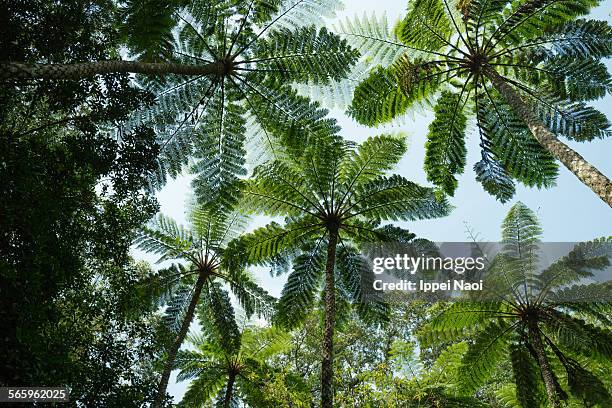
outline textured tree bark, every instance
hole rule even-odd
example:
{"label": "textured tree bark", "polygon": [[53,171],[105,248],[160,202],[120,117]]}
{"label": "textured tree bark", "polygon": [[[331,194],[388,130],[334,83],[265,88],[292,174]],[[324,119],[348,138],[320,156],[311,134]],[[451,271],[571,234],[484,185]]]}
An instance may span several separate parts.
{"label": "textured tree bark", "polygon": [[335,292],[334,271],[338,234],[337,230],[331,230],[328,245],[325,278],[325,322],[323,348],[323,354],[321,376],[321,408],[333,408],[333,341],[335,318]]}
{"label": "textured tree bark", "polygon": [[559,396],[556,391],[555,380],[553,372],[547,357],[545,351],[536,320],[530,320],[528,324],[531,341],[536,354],[541,373],[545,386],[550,404],[552,408],[560,408],[561,404]]}
{"label": "textured tree bark", "polygon": [[233,395],[233,388],[235,381],[236,377],[236,373],[230,373],[229,378],[228,376],[228,381],[224,398],[224,407],[226,408],[230,408],[231,404],[231,400]]}
{"label": "textured tree bark", "polygon": [[528,105],[514,89],[496,72],[492,69],[487,69],[485,73],[492,83],[495,88],[506,100],[518,117],[522,118],[531,131],[537,141],[557,159],[567,167],[577,178],[594,192],[605,202],[612,207],[612,182],[595,167],[588,162],[579,154],[557,138],[542,122],[533,112]]}
{"label": "textured tree bark", "polygon": [[173,368],[176,356],[186,336],[195,313],[195,309],[199,300],[202,289],[206,280],[209,275],[207,272],[201,272],[195,284],[192,298],[186,312],[185,317],[182,323],[176,338],[168,352],[168,356],[166,360],[155,399],[152,405],[153,408],[161,408],[166,394],[169,378]]}
{"label": "textured tree bark", "polygon": [[133,61],[115,60],[69,64],[29,64],[17,62],[6,62],[0,63],[0,79],[75,79],[110,73],[137,73],[151,75],[162,75],[173,74],[190,76],[209,75],[220,75],[226,70],[223,62],[196,65],[169,63],[146,63]]}

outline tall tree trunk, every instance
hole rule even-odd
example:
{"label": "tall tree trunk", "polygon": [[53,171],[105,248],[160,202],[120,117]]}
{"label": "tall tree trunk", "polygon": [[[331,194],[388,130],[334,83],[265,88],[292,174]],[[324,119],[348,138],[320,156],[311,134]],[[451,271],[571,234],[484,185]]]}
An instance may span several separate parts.
{"label": "tall tree trunk", "polygon": [[325,322],[323,348],[323,354],[321,376],[321,408],[333,408],[333,342],[335,318],[335,291],[334,272],[338,231],[336,230],[330,230],[325,276]]}
{"label": "tall tree trunk", "polygon": [[557,138],[532,111],[529,106],[513,88],[493,69],[487,69],[484,74],[491,80],[494,87],[505,99],[512,108],[517,116],[523,119],[535,138],[543,148],[550,152],[553,156],[567,167],[577,178],[594,192],[605,202],[612,207],[612,182],[595,167],[588,162],[579,154]]}
{"label": "tall tree trunk", "polygon": [[224,398],[224,407],[226,408],[230,408],[231,406],[231,401],[233,394],[233,389],[236,377],[236,373],[230,373],[228,379],[228,381]]}
{"label": "tall tree trunk", "polygon": [[161,408],[165,397],[169,379],[173,368],[176,356],[188,332],[191,323],[194,317],[196,307],[198,302],[205,282],[209,274],[206,272],[201,272],[195,284],[193,295],[178,333],[170,349],[169,349],[167,358],[164,364],[164,367],[158,388],[152,408]]}
{"label": "tall tree trunk", "polygon": [[528,324],[529,333],[538,362],[547,393],[550,404],[552,408],[560,408],[561,404],[559,396],[556,389],[556,381],[542,342],[542,341],[536,320],[530,320]]}
{"label": "tall tree trunk", "polygon": [[225,64],[221,62],[195,65],[189,64],[163,63],[147,63],[134,61],[116,60],[68,64],[30,64],[15,62],[0,63],[0,79],[32,79],[36,78],[47,79],[75,79],[102,74],[115,73],[138,73],[150,75],[161,75],[172,74],[193,76],[206,75],[218,75],[224,73],[226,69]]}

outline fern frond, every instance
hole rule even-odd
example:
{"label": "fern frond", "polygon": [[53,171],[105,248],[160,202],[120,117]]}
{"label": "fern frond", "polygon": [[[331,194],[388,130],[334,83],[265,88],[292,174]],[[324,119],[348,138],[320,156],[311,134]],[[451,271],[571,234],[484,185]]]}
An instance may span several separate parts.
{"label": "fern frond", "polygon": [[307,315],[305,311],[311,309],[314,303],[317,292],[319,291],[325,267],[325,253],[319,245],[314,245],[307,251],[295,258],[293,262],[293,269],[288,277],[287,282],[284,287],[277,305],[277,313],[275,319],[278,323],[285,327],[290,328],[294,327],[302,321]]}
{"label": "fern frond", "polygon": [[462,94],[455,94],[448,92],[443,92],[434,108],[435,118],[429,126],[428,139],[425,146],[426,152],[424,167],[428,180],[440,187],[449,195],[453,195],[458,183],[454,174],[462,174],[466,159],[465,132],[467,121],[463,108]]}
{"label": "fern frond", "polygon": [[433,189],[420,186],[398,175],[393,175],[389,177],[381,176],[368,183],[359,186],[359,193],[355,198],[350,211],[350,216],[361,216],[376,220],[411,220],[445,216],[449,213],[451,208],[445,198],[437,196]]}
{"label": "fern frond", "polygon": [[352,48],[337,36],[331,34],[324,28],[317,30],[313,25],[296,30],[287,30],[275,31],[259,44],[254,58],[259,59],[256,70],[274,70],[282,80],[290,82],[305,82],[310,81],[316,84],[324,84],[342,79],[347,75],[349,70],[359,57],[358,51]]}
{"label": "fern frond", "polygon": [[350,45],[358,50],[364,57],[364,62],[371,66],[389,66],[406,51],[406,47],[396,38],[394,30],[389,25],[386,14],[382,14],[379,18],[374,13],[370,16],[365,14],[360,18],[355,16],[352,20],[347,18],[344,22],[339,22],[337,27],[334,27],[334,31],[342,37],[346,39]]}
{"label": "fern frond", "polygon": [[418,334],[420,343],[426,346],[433,344],[437,342],[459,340],[463,339],[478,329],[486,326],[489,321],[498,317],[503,309],[499,302],[465,302],[461,301],[452,304],[452,305],[430,321]]}
{"label": "fern frond", "polygon": [[506,354],[507,350],[508,342],[510,338],[512,326],[503,321],[491,323],[485,327],[476,336],[473,343],[469,346],[467,353],[463,355],[462,365],[459,371],[460,381],[464,388],[464,392],[474,391],[483,384]]}

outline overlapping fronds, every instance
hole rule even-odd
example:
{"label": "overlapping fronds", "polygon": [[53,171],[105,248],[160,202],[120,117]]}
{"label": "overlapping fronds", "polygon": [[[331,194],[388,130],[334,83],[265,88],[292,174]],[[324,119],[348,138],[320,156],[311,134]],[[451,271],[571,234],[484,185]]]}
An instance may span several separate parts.
{"label": "overlapping fronds", "polygon": [[[535,139],[522,120],[513,113],[507,104],[489,92],[484,94],[486,99],[479,101],[479,113],[477,118],[481,136],[485,141],[481,145],[485,154],[490,154],[502,167],[504,171],[501,175],[506,174],[528,186],[547,187],[553,186],[558,172],[558,167],[553,156],[543,148]],[[500,188],[500,196],[509,197],[509,191]],[[502,176],[500,186],[503,187],[510,185]]]}
{"label": "overlapping fronds", "polygon": [[602,359],[612,360],[612,334],[609,330],[592,325],[583,320],[573,317],[568,314],[556,311],[550,312],[550,318],[545,321],[546,327],[550,330],[551,334],[561,347],[590,358]]}
{"label": "overlapping fronds", "polygon": [[182,258],[190,258],[189,253],[194,244],[194,238],[189,231],[183,227],[178,225],[174,220],[159,213],[151,222],[149,226],[145,226],[138,231],[134,243],[138,248],[144,251],[155,254],[160,256],[157,262],[160,263],[167,260]]}
{"label": "overlapping fronds", "polygon": [[[142,84],[157,94],[157,102],[151,110],[137,113],[133,123],[147,122],[154,126],[159,135],[161,150],[157,175],[151,180],[151,188],[162,187],[169,176],[174,178],[187,168],[197,175],[193,185],[201,200],[216,201],[225,187],[246,174],[245,157],[247,127],[249,123],[263,131],[269,142],[263,146],[275,157],[280,141],[299,146],[323,133],[329,135],[338,131],[335,121],[325,118],[326,112],[291,88],[291,83],[312,83],[327,85],[346,77],[359,57],[359,52],[338,36],[321,27],[325,16],[333,16],[338,3],[330,0],[304,0],[258,1],[238,5],[231,2],[194,2],[184,5],[180,2],[160,8],[159,13],[165,15],[173,29],[170,33],[166,25],[160,25],[159,39],[164,52],[151,48],[150,53],[164,55],[164,61],[202,67],[202,75],[170,75],[142,80]],[[127,6],[129,18],[141,19],[143,10],[135,3]],[[140,0],[153,8],[155,2]]]}
{"label": "overlapping fronds", "polygon": [[390,308],[381,293],[372,291],[374,276],[366,260],[360,252],[355,248],[348,246],[342,246],[338,249],[337,258],[337,274],[339,278],[337,284],[341,288],[341,292],[346,294],[347,299],[355,308],[360,318],[365,321],[384,322],[389,320]]}
{"label": "overlapping fronds", "polygon": [[[356,88],[348,113],[360,123],[371,126],[387,123],[423,105],[436,106],[434,100],[442,101],[437,110],[450,104],[450,93],[462,103],[473,108],[472,114],[476,116],[482,159],[473,166],[477,178],[485,190],[504,203],[515,193],[514,181],[540,188],[552,187],[557,176],[556,158],[563,161],[556,152],[544,149],[532,135],[536,128],[532,122],[528,127],[518,111],[525,108],[534,112],[542,123],[552,134],[580,141],[586,141],[610,136],[609,123],[604,115],[584,103],[610,93],[611,77],[601,59],[612,54],[612,30],[606,22],[577,19],[599,3],[595,0],[582,0],[575,2],[563,0],[474,0],[470,1],[418,0],[409,3],[407,14],[390,35],[384,36],[385,27],[373,34],[359,31],[360,25],[356,23],[355,36],[363,42],[357,45],[364,54],[368,49],[376,55],[383,49],[394,48],[397,52],[393,61],[384,60]],[[457,188],[454,176],[463,164],[456,159],[461,157],[459,146],[455,143],[455,160],[449,160],[447,145],[439,137],[433,141],[428,138],[427,175],[449,195]],[[463,133],[453,126],[455,120],[445,117],[433,122],[432,127],[447,126],[440,133],[458,135]],[[499,80],[508,85],[502,93]],[[446,141],[462,139],[445,137]]]}
{"label": "overlapping fronds", "polygon": [[319,224],[310,218],[298,219],[283,226],[277,223],[273,222],[250,233],[242,236],[236,244],[241,247],[246,257],[246,262],[253,265],[266,265],[270,262],[272,262],[279,256],[286,256],[287,253],[292,254],[303,244],[317,236],[317,231],[321,229]]}
{"label": "overlapping fronds", "polygon": [[223,340],[218,344],[225,353],[232,353],[239,349],[240,345],[240,331],[235,316],[235,312],[228,293],[222,288],[220,282],[212,282],[207,285],[205,289],[207,293],[203,296],[201,306],[198,311],[198,316],[202,324],[211,326],[211,332]]}
{"label": "overlapping fronds", "polygon": [[185,284],[180,284],[167,302],[167,306],[165,310],[163,319],[164,324],[173,332],[177,334],[184,320],[187,308],[192,299],[193,293],[193,285]]}
{"label": "overlapping fronds", "polygon": [[258,64],[258,69],[277,71],[280,78],[287,81],[322,83],[327,83],[331,80],[342,80],[346,73],[346,67],[342,65],[348,60],[356,60],[359,56],[358,51],[348,46],[347,42],[332,34],[324,28],[318,30],[313,26],[300,28],[294,32],[287,30],[278,30],[271,33],[261,44],[261,52],[256,53],[261,60]]}

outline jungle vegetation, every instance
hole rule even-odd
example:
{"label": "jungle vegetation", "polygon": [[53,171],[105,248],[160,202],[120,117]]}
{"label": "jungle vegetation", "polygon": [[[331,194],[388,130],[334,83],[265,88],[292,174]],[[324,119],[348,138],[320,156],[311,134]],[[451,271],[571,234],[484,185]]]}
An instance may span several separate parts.
{"label": "jungle vegetation", "polygon": [[[612,181],[572,147],[612,135],[607,116],[587,104],[612,93],[612,81],[606,64],[612,53],[612,26],[588,17],[598,0],[409,0],[393,26],[383,15],[364,16],[330,24],[341,3],[335,0],[0,0],[0,386],[64,386],[70,390],[70,407],[471,407],[510,408],[610,407],[612,402],[612,284],[601,275],[610,272],[612,237],[593,237],[541,269],[539,214],[516,199],[516,182],[532,188],[554,188],[562,164],[608,206],[612,206]],[[442,219],[464,203],[453,200],[471,148],[481,153],[473,173],[491,200],[509,204],[506,218],[501,221],[501,250],[487,265],[484,292],[452,298],[414,298],[405,293],[372,294],[364,290],[373,278],[364,252],[371,244],[407,244],[421,252],[437,250],[431,241],[408,230],[411,221]],[[409,147],[404,133],[373,129],[419,110],[433,113],[426,141],[423,168],[430,185],[421,185],[397,173]],[[192,184],[185,226],[160,212],[156,194],[173,179],[188,176]],[[370,137],[357,144],[329,113],[340,106],[355,121],[370,128]],[[285,283],[278,300],[255,277],[264,269]],[[173,374],[188,388],[179,402],[172,397]],[[135,248],[156,257],[154,265],[134,258]]]}

